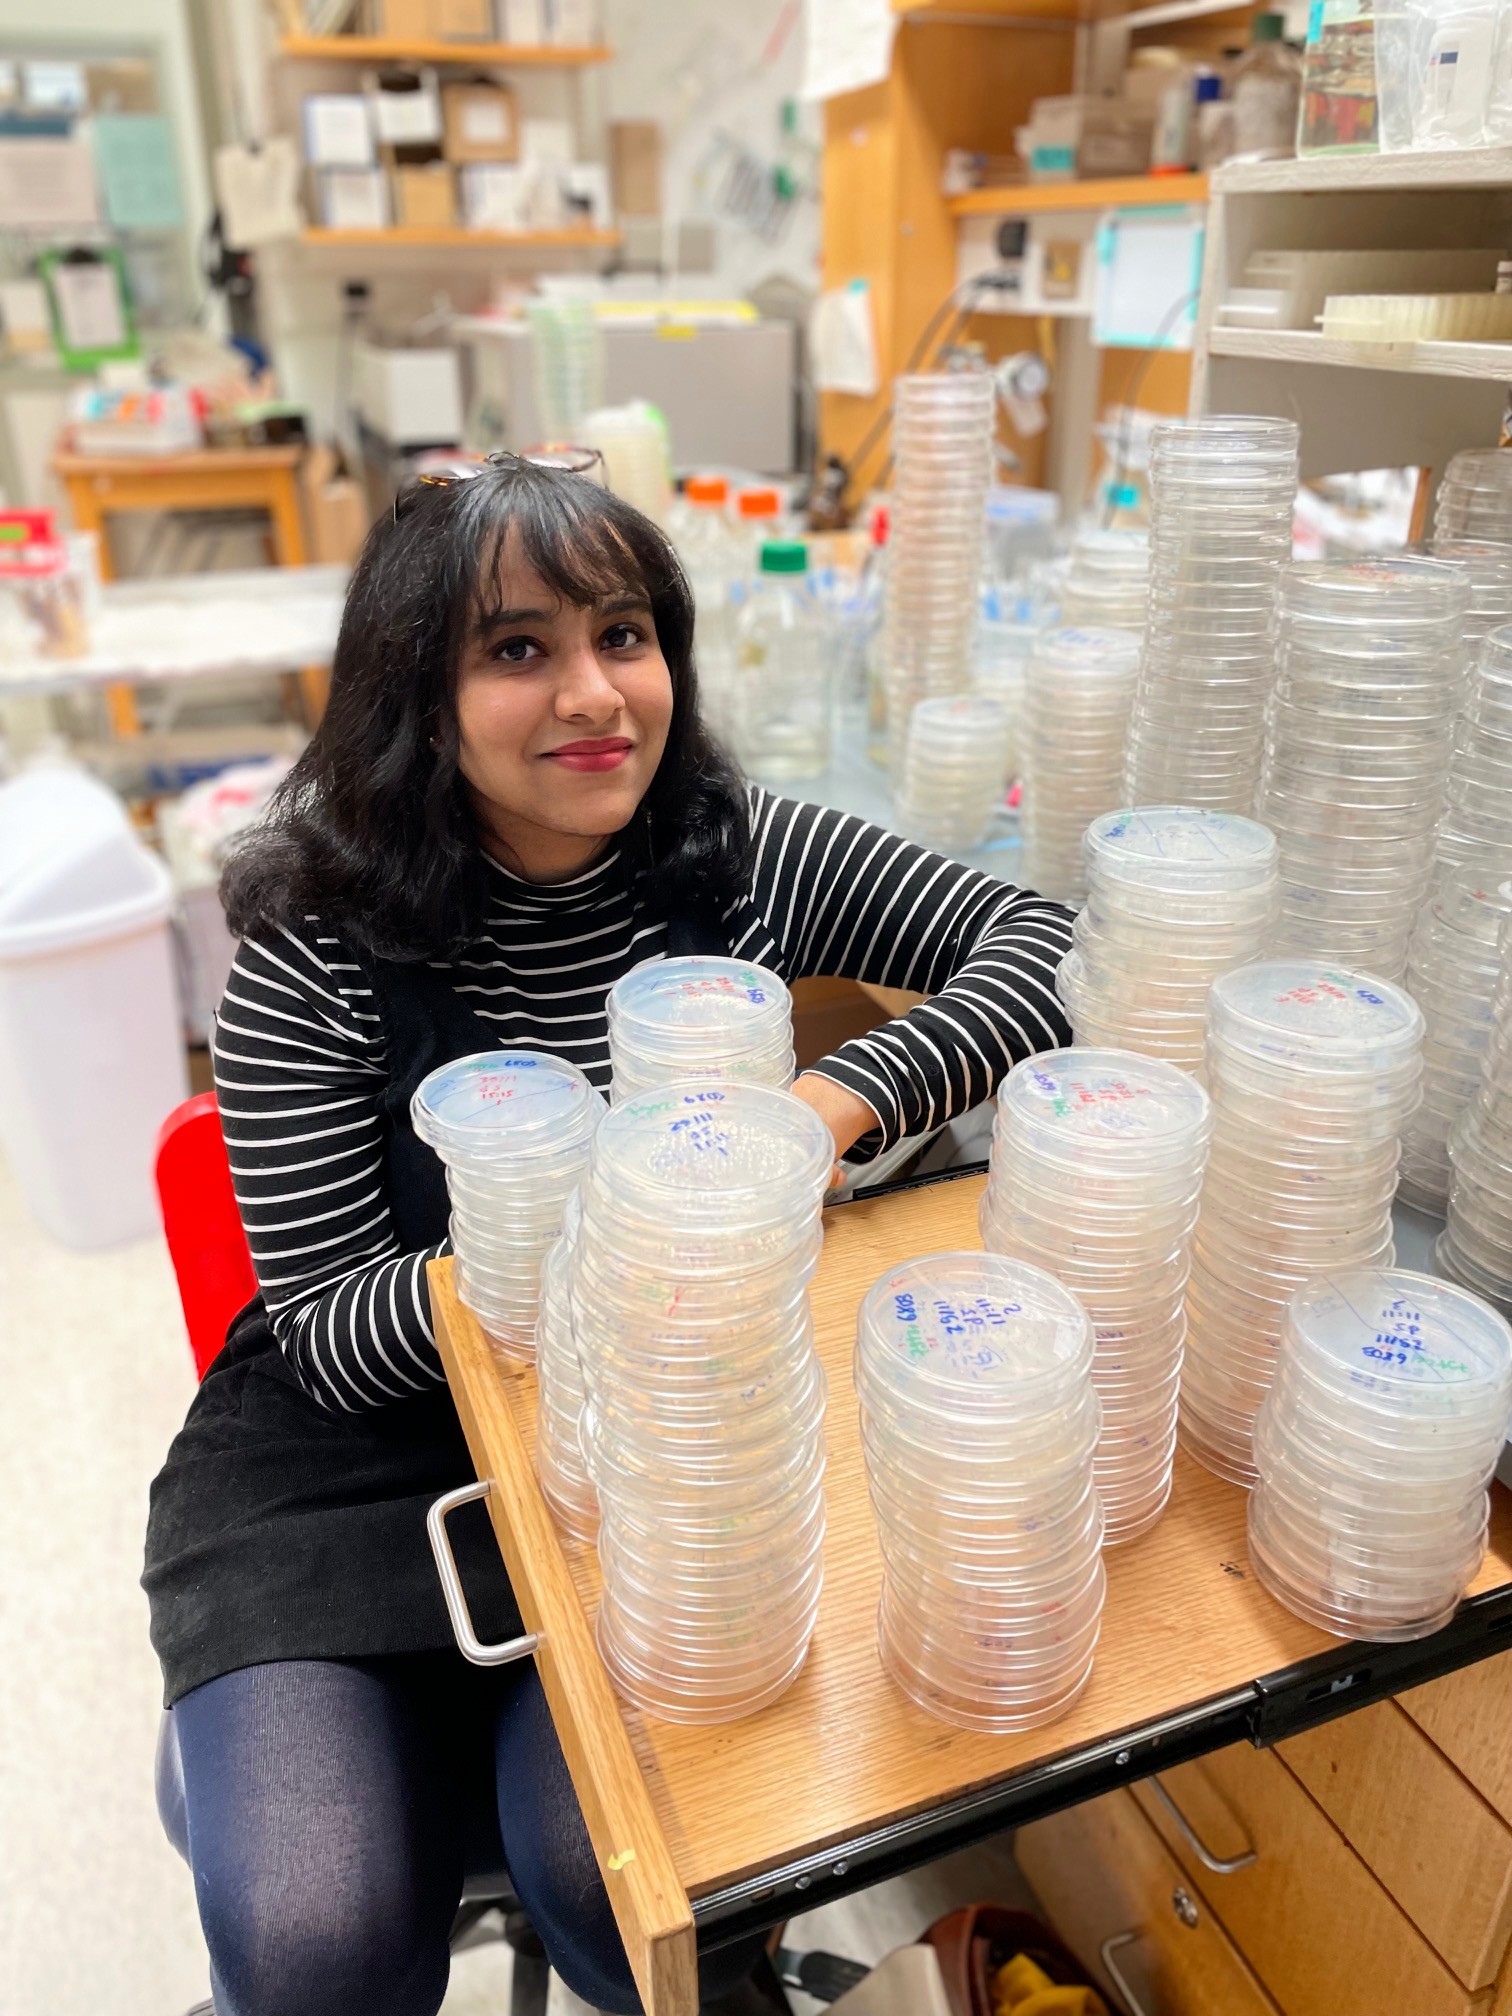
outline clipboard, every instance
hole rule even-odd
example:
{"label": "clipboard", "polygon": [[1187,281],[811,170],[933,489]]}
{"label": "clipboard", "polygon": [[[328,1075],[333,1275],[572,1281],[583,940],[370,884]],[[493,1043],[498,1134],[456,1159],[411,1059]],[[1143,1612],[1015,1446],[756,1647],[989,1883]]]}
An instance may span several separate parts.
{"label": "clipboard", "polygon": [[115,247],[78,247],[70,249],[51,249],[38,256],[38,272],[47,291],[55,344],[65,368],[78,373],[90,373],[104,363],[138,357],[139,343],[132,315],[122,255]]}

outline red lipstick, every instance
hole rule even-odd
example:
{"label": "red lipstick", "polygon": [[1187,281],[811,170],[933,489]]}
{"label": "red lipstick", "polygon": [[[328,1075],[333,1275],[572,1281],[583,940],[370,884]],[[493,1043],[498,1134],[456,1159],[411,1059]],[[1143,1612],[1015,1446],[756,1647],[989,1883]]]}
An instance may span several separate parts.
{"label": "red lipstick", "polygon": [[597,737],[563,745],[546,753],[548,758],[573,771],[588,773],[608,772],[620,766],[631,752],[635,744],[622,737]]}

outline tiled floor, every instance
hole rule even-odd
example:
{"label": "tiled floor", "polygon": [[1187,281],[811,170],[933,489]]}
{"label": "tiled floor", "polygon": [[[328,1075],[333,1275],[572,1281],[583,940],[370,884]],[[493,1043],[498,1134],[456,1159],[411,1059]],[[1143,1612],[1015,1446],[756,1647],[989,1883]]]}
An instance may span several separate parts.
{"label": "tiled floor", "polygon": [[[138,1579],[149,1482],[193,1392],[193,1378],[167,1253],[157,1241],[103,1254],[71,1254],[38,1234],[7,1171],[0,1165],[0,1572],[0,2012],[13,2016],[178,2016],[206,1993],[205,1962],[189,1875],[160,1832],[152,1802],[151,1765],[159,1707],[159,1679]],[[1007,1852],[974,1851],[794,1922],[787,1943],[874,1961],[956,1903],[983,1897],[1018,1902],[1021,1888]],[[507,2016],[509,1952],[495,1943],[458,1956],[443,2016]],[[582,2016],[583,2006],[554,1983],[552,2016]],[[795,1996],[798,2016],[819,2006]]]}

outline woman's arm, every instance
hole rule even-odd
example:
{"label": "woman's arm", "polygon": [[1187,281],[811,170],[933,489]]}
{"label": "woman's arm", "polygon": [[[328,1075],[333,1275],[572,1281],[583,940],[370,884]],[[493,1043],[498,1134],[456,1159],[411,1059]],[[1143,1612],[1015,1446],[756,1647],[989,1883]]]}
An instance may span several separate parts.
{"label": "woman's arm", "polygon": [[849,814],[775,797],[758,789],[751,794],[755,855],[751,897],[759,920],[737,937],[736,954],[772,963],[789,980],[818,974],[919,991],[931,997],[909,1013],[845,1045],[814,1069],[873,1110],[882,1125],[859,1139],[863,1154],[935,1127],[988,1097],[1011,1066],[1033,1052],[1070,1043],[1070,1027],[1054,989],[1054,975],[1071,944],[1071,912],[1063,906],[997,881]]}
{"label": "woman's arm", "polygon": [[299,936],[286,932],[240,946],[211,1038],[216,1088],[236,1196],[272,1327],[288,1361],[307,1390],[326,1405],[352,1412],[432,1389],[443,1377],[433,1340],[423,1266],[446,1246],[401,1254],[385,1197],[380,1104],[387,1068],[380,1025],[363,973],[347,952],[311,920]]}

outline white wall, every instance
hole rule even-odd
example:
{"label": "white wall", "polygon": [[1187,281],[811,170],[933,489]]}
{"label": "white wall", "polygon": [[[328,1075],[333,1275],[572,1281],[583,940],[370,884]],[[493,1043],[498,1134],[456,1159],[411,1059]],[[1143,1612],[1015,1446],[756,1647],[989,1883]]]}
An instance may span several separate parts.
{"label": "white wall", "polygon": [[[801,66],[801,29],[798,0],[603,0],[606,38],[616,55],[605,73],[605,110],[609,118],[660,120],[665,127],[664,201],[671,216],[710,216],[725,170],[715,151],[717,133],[727,133],[767,161],[777,156],[781,102],[796,96]],[[816,286],[820,230],[818,202],[801,201],[780,244],[773,248],[733,221],[718,220],[718,277],[733,291],[755,286],[774,272]],[[821,129],[817,108],[800,107],[800,131],[816,140]]]}

